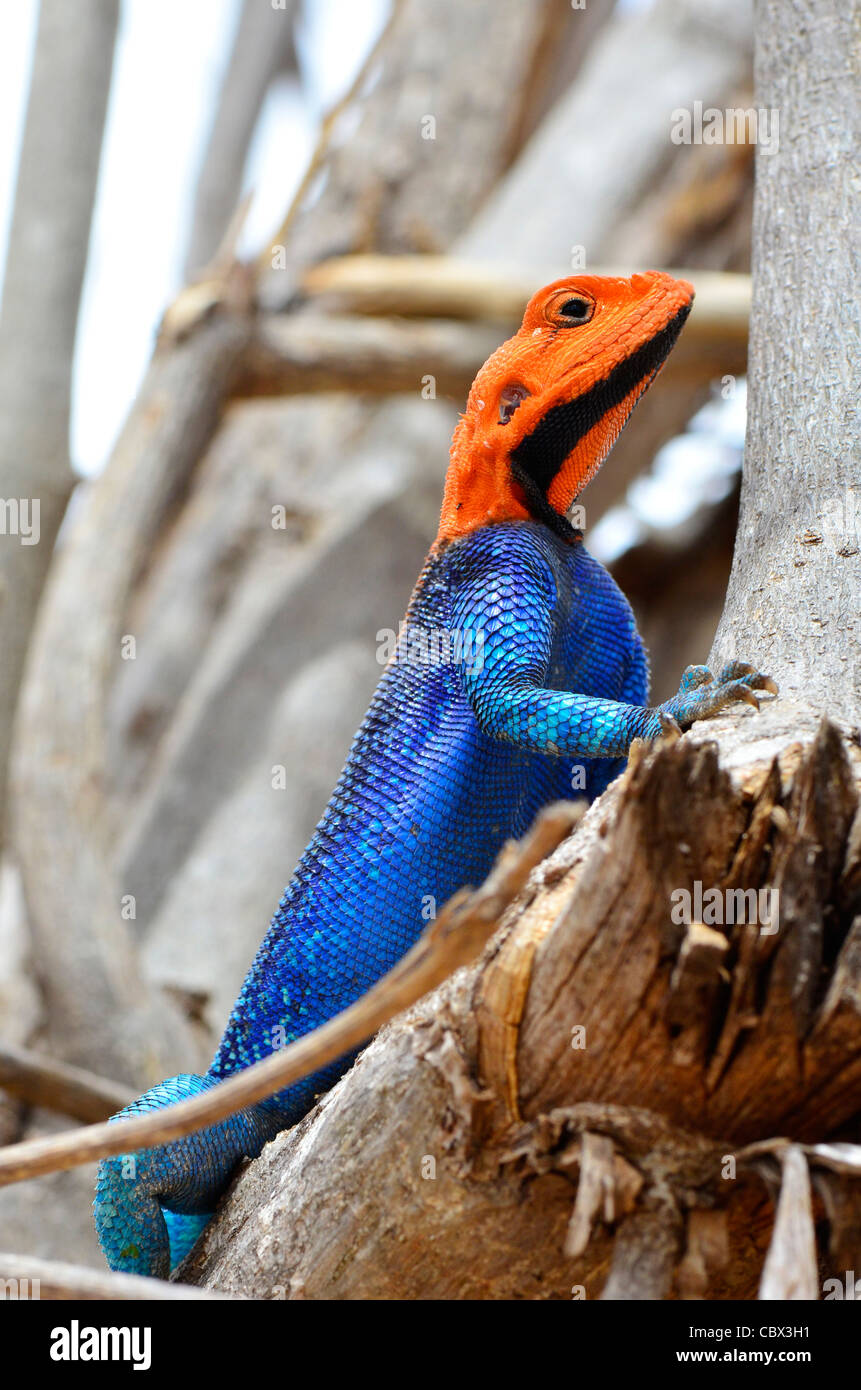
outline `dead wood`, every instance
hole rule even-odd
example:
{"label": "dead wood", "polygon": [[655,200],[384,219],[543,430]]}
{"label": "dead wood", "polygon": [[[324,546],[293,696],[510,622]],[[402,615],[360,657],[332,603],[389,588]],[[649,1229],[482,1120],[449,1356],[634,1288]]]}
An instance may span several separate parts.
{"label": "dead wood", "polygon": [[[833,998],[856,938],[845,904],[861,756],[834,728],[778,701],[758,716],[746,714],[631,759],[629,770],[535,875],[482,959],[382,1032],[344,1080],[298,1128],[281,1136],[240,1179],[183,1277],[264,1297],[570,1297],[572,1288],[613,1299],[667,1296],[754,1297],[763,1270],[763,1297],[774,1296],[773,1270],[785,1268],[785,1245],[805,1238],[793,1189],[772,1237],[777,1170],[762,1171],[779,1135],[791,1140],[820,1180],[835,1181],[825,1137],[844,1133],[861,1108],[861,1008],[847,1000],[835,1011]],[[697,882],[721,888],[777,886],[780,893],[780,925],[774,934],[748,923],[672,922],[672,894]],[[818,1251],[826,1266],[840,1259],[846,1236],[835,1234],[835,1245]],[[843,1181],[852,1181],[861,1152],[847,1143]],[[828,950],[811,923],[829,921]]]}

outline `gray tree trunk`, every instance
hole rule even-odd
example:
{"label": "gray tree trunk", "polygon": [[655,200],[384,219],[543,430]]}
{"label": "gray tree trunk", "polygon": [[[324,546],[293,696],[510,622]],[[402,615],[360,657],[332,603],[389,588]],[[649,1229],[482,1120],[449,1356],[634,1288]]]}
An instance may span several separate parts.
{"label": "gray tree trunk", "polygon": [[215,118],[196,187],[186,271],[189,279],[199,274],[215,255],[239,202],[244,167],[257,122],[271,84],[280,73],[296,69],[293,34],[298,10],[297,0],[277,9],[259,0],[244,0],[232,51],[219,96]]}
{"label": "gray tree trunk", "polygon": [[857,35],[858,3],[818,5],[814,22],[802,0],[761,0],[756,51],[756,103],[779,118],[779,150],[757,150],[753,269],[753,308],[750,351],[750,404],[738,534],[726,605],[713,650],[714,665],[739,651],[751,652],[778,679],[783,694],[856,721],[861,715],[861,435],[857,410],[861,391],[861,348],[857,214],[858,151],[861,139]]}
{"label": "gray tree trunk", "polygon": [[[12,725],[20,678],[35,611],[73,481],[69,465],[69,413],[72,360],[113,59],[119,0],[81,0],[73,6],[62,0],[42,0],[0,312],[0,510],[5,506],[6,520],[0,531],[0,830]],[[10,532],[9,506],[38,508],[38,544]]]}

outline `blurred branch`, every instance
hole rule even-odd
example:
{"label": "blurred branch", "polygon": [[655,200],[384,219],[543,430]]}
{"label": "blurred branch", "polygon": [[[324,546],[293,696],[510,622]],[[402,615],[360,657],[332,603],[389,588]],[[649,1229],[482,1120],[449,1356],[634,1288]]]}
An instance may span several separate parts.
{"label": "blurred branch", "polygon": [[[619,6],[598,34],[575,81],[545,119],[516,162],[495,187],[455,249],[466,258],[516,262],[543,271],[546,266],[558,267],[553,278],[571,268],[573,254],[583,251],[589,264],[617,260],[608,250],[630,216],[663,180],[681,148],[671,142],[671,112],[701,99],[721,106],[750,74],[753,30],[751,3],[743,0],[728,13],[723,0],[657,0],[647,8]],[[573,12],[571,24],[582,18]]]}
{"label": "blurred branch", "polygon": [[69,1066],[39,1053],[0,1042],[0,1088],[27,1104],[62,1113],[84,1122],[97,1122],[108,1118],[136,1098],[127,1088],[82,1069]]}
{"label": "blurred branch", "polygon": [[720,501],[703,500],[694,513],[676,526],[650,529],[610,564],[610,571],[632,605],[650,660],[650,694],[655,703],[670,697],[678,687],[678,672],[691,662],[705,659],[718,625],[731,564],[738,517],[738,484]]}
{"label": "blurred branch", "polygon": [[[325,262],[305,274],[304,287],[311,296],[357,314],[261,315],[234,388],[237,396],[266,396],[337,390],[383,393],[418,390],[426,377],[433,377],[437,391],[463,399],[479,367],[499,343],[502,330],[492,324],[516,325],[526,302],[545,280],[529,271],[479,265],[438,256],[352,256]],[[680,344],[664,372],[668,379],[705,381],[723,372],[744,370],[750,294],[749,276],[681,269],[678,274],[692,279],[697,289],[696,306]],[[423,316],[446,314],[455,322]],[[372,317],[388,313],[402,318]]]}
{"label": "blurred branch", "polygon": [[267,307],[282,307],[293,296],[296,272],[324,258],[348,251],[440,251],[459,235],[510,163],[512,149],[522,125],[523,105],[537,65],[546,14],[559,6],[559,0],[536,0],[529,6],[518,0],[471,0],[436,0],[431,15],[424,0],[396,0],[388,22],[344,98],[328,114],[308,171],[274,240],[285,247],[288,265],[272,270],[265,255],[260,258],[261,286]]}
{"label": "blurred branch", "polygon": [[390,1020],[423,997],[457,969],[476,959],[499,924],[504,911],[525,886],[530,873],[571,832],[583,815],[584,803],[557,803],[544,809],[522,841],[505,844],[484,884],[476,891],[461,890],[448,902],[403,959],[356,1002],[312,1032],[193,1099],[116,1124],[106,1123],[0,1149],[0,1186],[55,1171],[69,1169],[101,1157],[159,1145],[212,1124],[280,1090],[364,1042]]}
{"label": "blurred branch", "polygon": [[4,1252],[0,1252],[0,1281],[17,1280],[17,1286],[39,1290],[31,1294],[34,1298],[58,1300],[157,1301],[233,1301],[237,1295],[224,1295],[186,1285],[138,1276],[97,1270],[77,1265]]}
{"label": "blurred branch", "polygon": [[27,679],[21,695],[15,762],[15,834],[45,996],[52,1051],[97,1072],[109,1056],[120,1078],[141,1086],[196,1054],[195,1038],[176,1007],[147,987],[139,968],[109,847],[117,837],[106,804],[105,708],[121,654],[121,635],[128,599],[170,509],[218,424],[225,395],[250,333],[248,315],[221,309],[208,316],[188,338],[157,352],[106,471],[90,486],[88,499],[53,566],[33,638]]}
{"label": "blurred branch", "polygon": [[278,10],[259,0],[244,0],[233,48],[216,105],[216,114],[196,187],[186,273],[192,279],[211,261],[237,207],[247,155],[263,104],[274,78],[284,71],[296,71],[294,36],[299,0],[291,0]]}
{"label": "blurred branch", "polygon": [[[40,7],[34,63],[22,146],[0,314],[0,507],[18,509],[17,525],[6,516],[0,535],[0,814],[2,823],[7,763],[19,683],[36,608],[73,481],[69,465],[69,406],[72,360],[111,73],[118,11],[118,0],[84,0],[72,7],[63,0],[44,0]],[[35,538],[26,539],[21,518],[25,510]]]}
{"label": "blurred branch", "polygon": [[314,314],[299,316],[274,315],[261,317],[236,387],[235,395],[278,395],[340,390],[380,394],[404,391],[418,393],[425,377],[433,377],[436,393],[451,395],[462,401],[479,366],[499,344],[499,332],[490,326],[429,319],[411,323],[397,320]]}
{"label": "blurred branch", "polygon": [[580,70],[599,32],[613,15],[616,0],[594,0],[576,10],[568,0],[556,0],[539,19],[543,19],[532,69],[520,95],[520,118],[511,143],[512,155],[516,156],[553,109],[579,78]]}
{"label": "blurred branch", "polygon": [[[390,256],[358,255],[334,258],[310,268],[303,276],[302,287],[310,297],[333,297],[338,307],[355,313],[462,318],[509,323],[518,321],[529,298],[538,288],[561,275],[550,266],[540,272],[527,267],[509,267],[442,256]],[[691,280],[697,292],[696,306],[683,335],[688,342],[747,345],[751,295],[750,276],[693,269],[671,270],[672,274]],[[588,274],[625,276],[642,267],[589,267]]]}

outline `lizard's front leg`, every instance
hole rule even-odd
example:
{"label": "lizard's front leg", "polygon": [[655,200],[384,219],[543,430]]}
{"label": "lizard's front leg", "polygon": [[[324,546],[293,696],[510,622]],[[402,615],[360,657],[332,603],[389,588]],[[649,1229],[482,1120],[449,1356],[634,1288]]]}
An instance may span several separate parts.
{"label": "lizard's front leg", "polygon": [[[483,662],[463,669],[464,686],[479,725],[490,736],[536,752],[576,757],[625,757],[635,739],[655,740],[667,726],[687,729],[695,720],[710,717],[732,704],[742,702],[759,706],[755,691],[777,692],[774,680],[745,663],[730,662],[715,679],[705,666],[687,667],[678,694],[656,708],[631,704],[621,700],[547,688],[545,683],[554,637],[553,581],[541,561],[524,548],[522,556],[508,556],[504,572],[482,571],[459,587],[454,606],[455,627],[482,634]],[[628,655],[623,648],[616,654],[622,667]],[[588,604],[591,595],[583,591],[580,600]]]}

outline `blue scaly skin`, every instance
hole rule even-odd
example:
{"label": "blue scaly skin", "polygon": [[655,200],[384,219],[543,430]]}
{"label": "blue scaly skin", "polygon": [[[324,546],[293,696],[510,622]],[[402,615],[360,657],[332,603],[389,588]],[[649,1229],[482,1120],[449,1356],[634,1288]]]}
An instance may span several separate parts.
{"label": "blue scaly skin", "polygon": [[[606,454],[639,396],[658,372],[691,306],[691,286],[654,272],[627,280],[580,276],[552,285],[531,300],[521,330],[481,369],[454,437],[440,531],[416,585],[403,629],[325,813],[288,886],[245,982],[207,1076],[180,1075],[149,1091],[115,1119],[162,1107],[204,1090],[320,1025],[360,997],[412,947],[432,911],[465,884],[481,883],[506,839],[524,835],[540,808],[558,798],[596,797],[621,770],[632,741],[711,715],[739,700],[757,704],[756,689],[775,690],[769,678],[742,663],[732,663],[715,680],[705,667],[688,667],[677,695],[658,708],[648,708],[648,664],[629,604],[605,569],[587,551],[565,515]],[[296,1123],[351,1064],[354,1053],[219,1124],[152,1150],[107,1159],[100,1165],[95,1206],[98,1235],[111,1268],[165,1277],[198,1237],[243,1155],[253,1156],[279,1131]]]}

